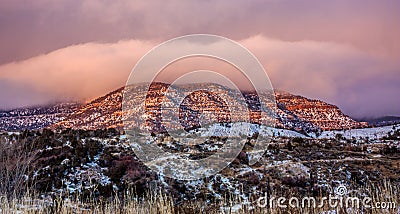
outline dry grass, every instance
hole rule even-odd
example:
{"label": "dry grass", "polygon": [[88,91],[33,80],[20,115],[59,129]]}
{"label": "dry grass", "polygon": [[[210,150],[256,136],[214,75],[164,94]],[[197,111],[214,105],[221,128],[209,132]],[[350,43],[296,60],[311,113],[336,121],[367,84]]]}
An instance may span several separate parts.
{"label": "dry grass", "polygon": [[[123,200],[119,197],[115,197],[105,200],[81,200],[79,196],[64,198],[60,197],[52,199],[40,199],[37,195],[26,192],[26,196],[19,199],[15,198],[10,200],[5,197],[0,197],[0,213],[14,213],[18,212],[25,213],[115,213],[137,214],[146,213],[153,214],[202,213],[267,213],[271,214],[296,213],[324,213],[324,211],[336,211],[336,213],[398,213],[398,208],[394,209],[376,209],[354,208],[348,209],[345,207],[331,208],[326,203],[324,207],[310,208],[280,208],[275,206],[272,208],[266,207],[257,207],[257,197],[253,197],[248,204],[244,203],[241,198],[233,195],[225,197],[222,201],[207,204],[201,201],[190,201],[176,204],[171,196],[161,192],[151,193],[142,198],[137,197],[131,192],[126,192]],[[380,185],[371,184],[366,187],[362,191],[370,196],[373,202],[395,202],[397,207],[400,203],[399,196],[399,187],[393,185],[389,182],[385,181]],[[272,192],[270,197],[281,197]],[[321,201],[321,198],[316,199]]]}
{"label": "dry grass", "polygon": [[145,200],[135,197],[133,197],[128,200],[121,201],[118,196],[106,201],[83,201],[70,197],[72,198],[38,199],[39,197],[26,196],[19,199],[13,199],[9,200],[5,197],[0,197],[0,213],[15,213],[19,212],[26,213],[47,213],[51,214],[56,213],[122,213],[131,214],[152,213],[165,214],[176,213],[172,198],[171,198],[164,194],[155,194],[147,196]]}

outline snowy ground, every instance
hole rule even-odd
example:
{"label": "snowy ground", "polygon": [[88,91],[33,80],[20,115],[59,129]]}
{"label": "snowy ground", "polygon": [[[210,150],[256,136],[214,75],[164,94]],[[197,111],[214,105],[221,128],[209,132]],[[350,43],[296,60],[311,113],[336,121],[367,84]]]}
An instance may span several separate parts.
{"label": "snowy ground", "polygon": [[393,125],[373,128],[353,129],[348,130],[324,131],[318,138],[322,139],[323,138],[335,138],[336,134],[341,134],[344,138],[349,139],[353,138],[353,137],[357,139],[362,138],[364,138],[368,137],[370,139],[379,139],[388,135],[388,133],[392,132],[392,131],[400,129],[400,124],[398,124],[394,126]]}
{"label": "snowy ground", "polygon": [[305,138],[306,136],[300,133],[291,130],[275,128],[262,125],[251,124],[242,122],[234,123],[229,127],[226,127],[219,124],[214,124],[208,127],[204,128],[200,128],[199,132],[201,132],[201,136],[205,137],[210,136],[250,136],[259,131],[260,136],[267,137],[280,137],[278,136],[287,137],[301,137]]}
{"label": "snowy ground", "polygon": [[[250,136],[256,132],[259,131],[260,136],[267,137],[294,137],[309,138],[306,136],[298,132],[291,130],[269,127],[261,125],[261,126],[253,124],[243,123],[234,123],[230,127],[226,127],[219,124],[215,124],[205,127],[201,128],[197,131],[202,137],[215,136]],[[367,137],[372,140],[379,139],[388,135],[392,131],[400,129],[400,124],[395,125],[385,126],[380,127],[343,130],[324,131],[317,137],[310,135],[314,138],[322,139],[327,138],[335,138],[337,134],[339,134],[346,139],[350,139],[354,138],[358,139]],[[19,132],[7,132],[8,135],[19,135]],[[122,134],[121,138],[126,138],[126,136]]]}
{"label": "snowy ground", "polygon": [[[260,136],[269,137],[294,137],[309,138],[302,134],[295,131],[264,126],[262,125],[260,126],[252,124],[240,123],[233,123],[231,128],[223,126],[219,124],[214,124],[209,127],[200,129],[201,134],[203,137],[208,136],[241,136],[246,135],[250,136],[255,133],[258,128]],[[392,126],[394,125],[373,128],[369,128],[355,129],[345,130],[323,131],[320,136],[314,138],[324,139],[322,138],[335,138],[337,134],[341,134],[344,138],[349,139],[354,138],[358,139],[367,137],[372,140],[379,139],[388,135],[392,131],[400,129],[400,124],[399,124]]]}

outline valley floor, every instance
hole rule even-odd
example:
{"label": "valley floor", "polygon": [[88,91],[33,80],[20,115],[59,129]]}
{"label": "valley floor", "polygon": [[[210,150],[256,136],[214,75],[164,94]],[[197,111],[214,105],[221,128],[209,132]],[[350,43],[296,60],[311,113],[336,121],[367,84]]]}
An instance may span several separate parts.
{"label": "valley floor", "polygon": [[[400,184],[400,130],[398,126],[374,129],[352,130],[351,138],[345,132],[335,131],[325,137],[313,138],[305,137],[290,131],[275,129],[271,130],[278,133],[268,144],[260,161],[254,165],[249,165],[249,154],[254,146],[250,138],[238,156],[231,164],[216,175],[194,181],[181,181],[168,178],[147,168],[136,156],[126,135],[122,135],[116,129],[98,130],[65,130],[54,132],[50,130],[15,132],[5,132],[0,135],[0,200],[2,213],[28,212],[35,213],[161,213],[340,213],[396,213],[399,206]],[[332,207],[328,204],[316,208],[300,207],[278,207],[276,198],[313,197],[320,202],[323,197],[336,196],[339,192],[344,197],[370,197],[374,205],[378,202],[393,203],[394,207],[384,209],[361,207]],[[160,135],[158,145],[173,152],[186,152],[198,158],[212,154],[224,140],[217,136],[196,147],[175,146],[180,142],[172,141],[169,136]],[[260,198],[272,200],[272,204],[262,204]],[[370,137],[371,130],[377,131],[376,138]],[[292,134],[284,136],[286,132]]]}

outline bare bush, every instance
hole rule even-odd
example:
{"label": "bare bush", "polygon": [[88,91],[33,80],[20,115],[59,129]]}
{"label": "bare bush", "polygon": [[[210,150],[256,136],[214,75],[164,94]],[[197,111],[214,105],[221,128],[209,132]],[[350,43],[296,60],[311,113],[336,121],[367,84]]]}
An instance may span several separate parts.
{"label": "bare bush", "polygon": [[29,187],[28,180],[29,176],[32,172],[33,169],[32,164],[37,154],[34,150],[31,145],[28,144],[26,140],[19,141],[3,137],[0,140],[0,196],[4,196],[8,198],[14,197],[18,197],[22,196]]}

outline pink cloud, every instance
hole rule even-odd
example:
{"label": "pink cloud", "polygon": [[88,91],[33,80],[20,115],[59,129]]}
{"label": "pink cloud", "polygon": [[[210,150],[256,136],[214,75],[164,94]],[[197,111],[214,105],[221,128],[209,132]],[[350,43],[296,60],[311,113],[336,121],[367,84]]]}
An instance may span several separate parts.
{"label": "pink cloud", "polygon": [[[317,98],[339,105],[349,114],[358,116],[373,115],[395,114],[399,115],[399,101],[395,99],[382,99],[381,93],[388,97],[396,97],[400,87],[398,83],[400,76],[398,70],[399,64],[378,54],[372,54],[367,51],[358,49],[353,46],[330,42],[304,41],[290,42],[272,39],[260,35],[238,41],[253,52],[259,59],[266,69],[274,87],[310,97]],[[139,58],[159,42],[154,41],[138,40],[126,40],[115,43],[89,43],[71,46],[22,61],[10,63],[0,66],[0,81],[6,81],[15,85],[24,85],[34,90],[25,92],[32,95],[31,105],[43,101],[43,95],[36,99],[33,93],[45,93],[49,101],[60,97],[78,99],[90,99],[104,94],[111,90],[124,85],[131,70]],[[0,100],[9,106],[18,105],[11,100]],[[11,87],[2,86],[2,91],[7,90]]]}

